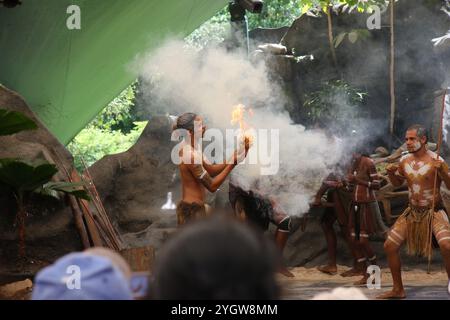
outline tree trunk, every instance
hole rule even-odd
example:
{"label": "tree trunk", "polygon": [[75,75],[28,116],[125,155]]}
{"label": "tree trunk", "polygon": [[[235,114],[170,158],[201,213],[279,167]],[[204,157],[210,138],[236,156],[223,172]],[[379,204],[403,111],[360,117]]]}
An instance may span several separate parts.
{"label": "tree trunk", "polygon": [[25,209],[23,202],[23,195],[18,195],[16,199],[17,201],[17,221],[18,227],[19,249],[19,255],[21,258],[25,257],[25,225],[26,212]]}
{"label": "tree trunk", "polygon": [[391,29],[390,36],[391,34],[390,41],[390,96],[391,100],[390,117],[390,132],[392,138],[394,131],[395,115],[396,109],[395,86],[395,51],[394,16],[395,11],[394,10],[394,4],[395,0],[390,0],[390,21]]}
{"label": "tree trunk", "polygon": [[330,48],[333,63],[335,67],[336,69],[337,67],[337,59],[334,44],[333,30],[332,21],[331,10],[331,6],[328,5],[327,12],[328,32],[328,36]]}

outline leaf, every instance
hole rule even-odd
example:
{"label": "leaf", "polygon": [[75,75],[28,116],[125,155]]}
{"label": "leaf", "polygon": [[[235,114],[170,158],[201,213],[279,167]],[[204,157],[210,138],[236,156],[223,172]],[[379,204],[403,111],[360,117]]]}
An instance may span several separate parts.
{"label": "leaf", "polygon": [[353,31],[349,33],[348,36],[349,41],[353,44],[357,41],[358,37],[358,33],[355,31]]}
{"label": "leaf", "polygon": [[33,175],[30,180],[28,184],[25,185],[26,190],[31,191],[35,189],[39,186],[44,184],[51,180],[52,178],[58,171],[57,167],[52,164],[48,163],[46,164],[42,164],[35,167],[33,171]]}
{"label": "leaf", "polygon": [[25,161],[14,159],[0,159],[0,183],[13,189],[19,191],[33,191],[39,188],[43,185],[51,180],[51,179],[58,171],[55,165],[49,163],[45,163],[34,166],[34,165]]}
{"label": "leaf", "polygon": [[335,48],[337,48],[341,43],[344,39],[347,33],[345,32],[343,32],[339,34],[335,39]]}
{"label": "leaf", "polygon": [[301,10],[301,14],[305,14],[306,13],[310,10],[311,6],[312,5],[306,4],[304,5],[303,5]]}
{"label": "leaf", "polygon": [[59,193],[55,190],[50,189],[43,187],[44,188],[40,188],[34,191],[37,195],[38,194],[42,196],[45,196],[57,199],[59,200],[60,198]]}
{"label": "leaf", "polygon": [[84,190],[75,190],[77,191],[67,192],[70,194],[76,197],[77,198],[83,199],[89,201],[91,201],[91,198],[88,193]]}
{"label": "leaf", "polygon": [[84,184],[82,183],[59,182],[48,182],[50,183],[46,183],[43,187],[44,189],[53,190],[73,195],[75,197],[87,200],[91,200],[91,198],[88,193],[84,188]]}
{"label": "leaf", "polygon": [[17,133],[21,131],[38,129],[38,127],[35,122],[23,114],[19,112],[2,109],[0,109],[0,136],[9,135]]}

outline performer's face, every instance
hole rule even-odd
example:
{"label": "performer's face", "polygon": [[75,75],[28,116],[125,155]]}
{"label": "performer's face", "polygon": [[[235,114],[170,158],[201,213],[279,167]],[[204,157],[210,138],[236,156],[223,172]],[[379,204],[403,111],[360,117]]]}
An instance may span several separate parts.
{"label": "performer's face", "polygon": [[361,158],[361,153],[357,152],[354,152],[352,155],[352,160],[356,162],[357,161]]}
{"label": "performer's face", "polygon": [[417,135],[417,130],[408,130],[406,133],[406,144],[408,152],[413,153],[417,152],[418,151],[424,146],[426,142],[426,138],[425,137],[419,138]]}
{"label": "performer's face", "polygon": [[203,119],[201,116],[197,116],[195,119],[194,125],[194,129],[196,133],[199,137],[199,138],[203,138],[204,134],[206,130],[206,126],[204,124]]}

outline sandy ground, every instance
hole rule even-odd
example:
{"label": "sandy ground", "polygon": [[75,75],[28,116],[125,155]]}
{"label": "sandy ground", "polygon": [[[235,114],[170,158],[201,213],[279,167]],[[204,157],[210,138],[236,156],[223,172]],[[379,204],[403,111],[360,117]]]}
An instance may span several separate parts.
{"label": "sandy ground", "polygon": [[[339,275],[350,268],[344,266],[338,266],[338,275],[328,275],[320,272],[315,268],[306,268],[302,267],[289,269],[296,276],[293,278],[288,278],[281,276],[277,276],[282,289],[282,295],[283,299],[310,299],[316,294],[332,290],[338,287],[344,287],[348,288],[353,287],[353,282],[358,280],[362,277],[351,277],[345,278]],[[423,266],[420,268],[414,268],[404,270],[402,276],[407,293],[407,299],[441,299],[450,300],[450,296],[447,291],[448,280],[446,272],[439,266],[432,266],[430,275]],[[369,289],[365,286],[358,287],[369,299],[373,299],[378,295],[385,291],[390,290],[392,285],[392,278],[389,269],[381,268],[381,289]]]}

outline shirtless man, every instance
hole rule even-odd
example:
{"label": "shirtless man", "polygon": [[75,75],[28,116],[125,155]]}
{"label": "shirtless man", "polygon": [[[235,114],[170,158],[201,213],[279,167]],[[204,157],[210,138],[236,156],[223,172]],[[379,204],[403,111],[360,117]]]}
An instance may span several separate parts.
{"label": "shirtless man", "polygon": [[177,219],[179,227],[190,221],[201,218],[207,215],[204,201],[205,197],[205,189],[211,192],[215,192],[225,180],[234,167],[247,155],[249,145],[246,144],[243,152],[235,152],[230,160],[223,164],[211,164],[203,158],[199,144],[204,134],[206,128],[203,124],[203,118],[194,113],[183,113],[177,120],[174,130],[181,129],[187,130],[187,136],[184,147],[180,151],[181,162],[179,167],[182,183],[182,199],[177,206]]}
{"label": "shirtless man", "polygon": [[[449,167],[441,158],[437,159],[437,154],[426,149],[427,137],[426,129],[419,124],[409,127],[406,133],[406,144],[409,153],[401,158],[398,166],[392,165],[387,167],[389,179],[394,186],[399,186],[406,180],[409,191],[409,206],[394,224],[384,245],[393,279],[393,290],[379,296],[380,299],[402,299],[406,297],[401,276],[401,264],[399,254],[400,247],[406,240],[408,247],[408,253],[423,256],[431,255],[432,248],[431,241],[431,231],[435,237],[439,245],[447,273],[450,279],[450,224],[441,200],[440,189],[441,182],[450,187]],[[435,184],[434,200],[433,204],[433,191]]]}
{"label": "shirtless man", "polygon": [[354,258],[353,268],[349,269],[340,275],[344,277],[348,277],[360,275],[364,275],[366,270],[366,264],[357,260],[363,256],[357,253],[350,236],[350,231],[348,227],[348,213],[346,209],[351,199],[351,195],[344,186],[344,178],[332,173],[325,179],[317,193],[314,201],[312,205],[318,207],[322,206],[322,198],[325,193],[328,203],[333,203],[333,207],[326,207],[321,218],[321,225],[326,239],[328,252],[328,260],[326,265],[319,266],[318,270],[326,274],[335,275],[337,272],[337,265],[336,261],[337,251],[337,238],[334,226],[334,222],[338,221],[342,235],[348,246]]}
{"label": "shirtless man", "polygon": [[[349,221],[349,228],[351,231],[351,237],[355,251],[358,254],[357,261],[362,264],[377,265],[376,256],[374,251],[369,241],[369,237],[378,233],[386,233],[388,230],[382,221],[379,207],[375,194],[375,190],[379,190],[381,183],[373,160],[362,149],[353,153],[353,161],[347,176],[347,180],[352,187],[353,192],[352,201],[350,206]],[[357,285],[365,285],[369,276],[366,272],[362,278],[353,284]]]}

